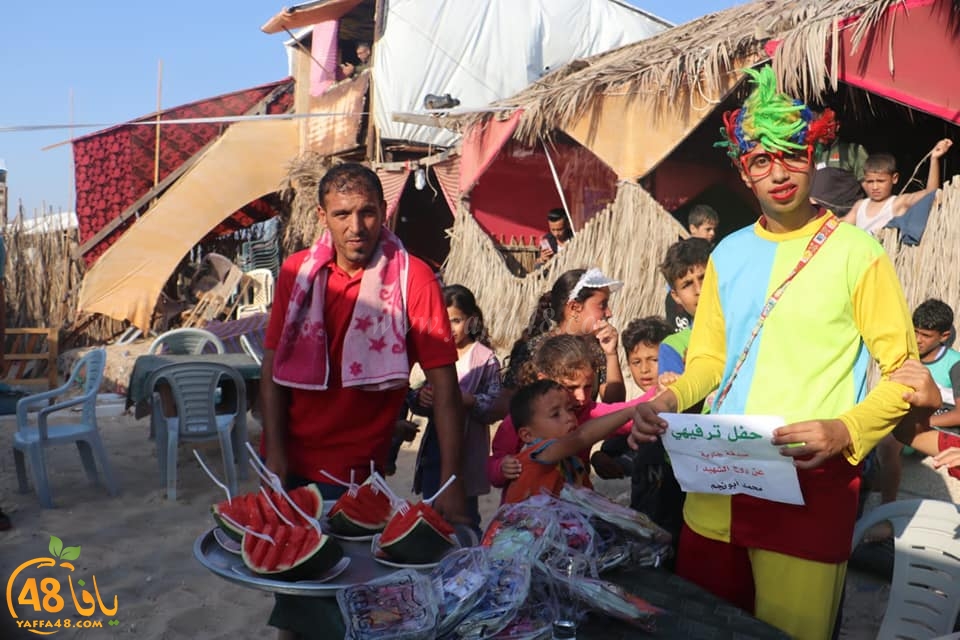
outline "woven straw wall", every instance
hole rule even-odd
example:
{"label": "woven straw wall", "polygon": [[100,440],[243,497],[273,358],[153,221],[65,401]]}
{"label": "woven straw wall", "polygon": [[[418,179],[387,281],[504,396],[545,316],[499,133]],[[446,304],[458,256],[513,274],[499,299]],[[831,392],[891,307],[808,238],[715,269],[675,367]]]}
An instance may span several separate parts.
{"label": "woven straw wall", "polygon": [[[910,314],[923,300],[936,297],[949,305],[960,319],[960,279],[956,272],[956,265],[960,264],[960,227],[957,223],[960,215],[960,176],[955,176],[952,181],[944,185],[930,213],[927,226],[920,244],[916,246],[907,246],[900,244],[898,230],[882,228],[879,239],[893,261],[904,292]],[[871,387],[880,379],[878,366],[872,366],[869,373],[868,383]]]}
{"label": "woven straw wall", "polygon": [[957,273],[957,267],[960,263],[960,176],[955,176],[952,181],[944,185],[931,211],[927,226],[920,245],[913,247],[898,244],[898,231],[884,228],[880,240],[893,260],[907,299],[908,306],[911,311],[927,298],[939,298],[951,306],[958,318],[960,318],[960,277]]}
{"label": "woven straw wall", "polygon": [[657,267],[668,246],[685,233],[682,227],[640,185],[621,181],[615,202],[588,222],[549,264],[549,273],[533,272],[522,278],[512,275],[493,241],[470,214],[465,203],[461,205],[450,230],[451,250],[443,272],[446,284],[461,284],[473,290],[484,313],[493,344],[499,354],[505,355],[524,329],[540,295],[549,289],[558,275],[569,269],[599,267],[606,274],[624,281],[624,288],[611,297],[612,323],[621,330],[632,319],[664,312],[665,285]]}

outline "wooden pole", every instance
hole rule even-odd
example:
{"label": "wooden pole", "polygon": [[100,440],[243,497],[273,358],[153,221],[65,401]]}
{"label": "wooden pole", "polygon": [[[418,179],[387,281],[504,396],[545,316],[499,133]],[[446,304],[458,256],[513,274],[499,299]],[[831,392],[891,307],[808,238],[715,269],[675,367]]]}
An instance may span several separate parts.
{"label": "wooden pole", "polygon": [[[69,133],[69,137],[72,141],[74,137],[74,131],[73,127],[74,121],[74,92],[71,86],[69,93],[69,122],[70,126]],[[74,172],[71,172],[69,182],[71,195],[70,206],[71,210],[76,211],[76,191],[75,176]]]}
{"label": "wooden pole", "polygon": [[159,182],[160,161],[161,119],[162,79],[163,66],[162,59],[158,59],[158,66],[157,89],[157,105],[155,135],[155,155],[154,159],[155,163],[154,172],[154,188]]}
{"label": "wooden pole", "polygon": [[384,4],[383,0],[376,0],[374,18],[374,32],[372,40],[371,62],[369,66],[370,74],[368,90],[369,98],[367,106],[368,116],[368,125],[366,137],[366,159],[371,162],[380,162],[380,146],[378,142],[378,134],[376,126],[374,109],[375,99],[374,85],[376,78],[376,69],[374,64],[376,47],[381,35],[381,24],[383,20],[383,14]]}

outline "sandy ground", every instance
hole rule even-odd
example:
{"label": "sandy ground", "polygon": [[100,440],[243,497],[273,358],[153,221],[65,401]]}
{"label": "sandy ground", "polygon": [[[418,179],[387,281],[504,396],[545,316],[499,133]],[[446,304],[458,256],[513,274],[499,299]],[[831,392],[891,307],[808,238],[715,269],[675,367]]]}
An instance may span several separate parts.
{"label": "sandy ground", "polygon": [[[62,539],[65,546],[81,546],[74,578],[94,576],[107,606],[117,594],[119,626],[59,633],[58,637],[205,638],[250,638],[275,637],[265,623],[272,605],[271,595],[227,583],[200,566],[191,555],[194,539],[212,525],[208,507],[222,497],[191,458],[188,447],[180,446],[177,502],[169,502],[161,489],[154,444],[147,438],[148,420],[124,416],[100,419],[100,430],[123,493],[111,499],[102,488],[88,485],[75,448],[62,446],[50,452],[47,461],[56,509],[42,510],[33,493],[18,494],[11,448],[14,418],[0,417],[0,506],[11,516],[15,528],[0,535],[0,574],[4,584],[20,563],[46,554],[51,534]],[[874,638],[885,607],[888,586],[855,573],[849,580],[843,638]],[[907,458],[901,496],[955,500],[960,494],[960,483],[934,470],[919,458]],[[398,463],[398,473],[389,480],[397,492],[410,488],[416,443],[403,446]],[[11,620],[5,605],[0,613],[0,638],[37,637],[9,626]],[[626,481],[598,481],[598,488],[614,498],[627,499]],[[499,496],[491,494],[480,503],[486,521],[495,510]],[[216,444],[201,449],[214,468],[221,463]],[[256,488],[250,477],[242,485],[246,491]],[[259,426],[251,420],[251,437],[259,434]],[[69,617],[73,605],[69,601],[62,615]]]}

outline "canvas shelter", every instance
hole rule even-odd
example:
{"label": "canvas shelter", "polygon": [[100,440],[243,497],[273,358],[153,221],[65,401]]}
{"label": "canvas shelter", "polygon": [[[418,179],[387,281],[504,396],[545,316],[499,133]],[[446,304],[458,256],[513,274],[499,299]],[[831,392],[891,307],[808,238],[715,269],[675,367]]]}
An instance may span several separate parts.
{"label": "canvas shelter", "polygon": [[[357,42],[373,42],[371,103],[376,135],[386,146],[394,143],[446,148],[457,143],[457,136],[449,131],[393,118],[396,113],[424,112],[425,96],[448,94],[459,101],[459,109],[485,108],[490,103],[505,99],[569,61],[638,41],[662,31],[672,24],[620,0],[488,0],[484,2],[460,2],[453,0],[319,0],[284,9],[261,27],[267,34],[309,28],[308,34],[295,34],[298,41],[310,45],[309,82],[303,83],[315,98],[327,91],[337,62],[352,59]],[[291,42],[292,56],[303,49]]]}
{"label": "canvas shelter", "polygon": [[[392,225],[412,250],[429,261],[439,262],[446,257],[446,236],[461,190],[458,133],[437,127],[425,104],[426,96],[448,94],[460,103],[451,112],[467,113],[508,97],[569,61],[641,40],[670,27],[670,23],[620,0],[496,0],[475,3],[429,0],[325,0],[284,9],[262,27],[266,33],[291,33],[288,46],[292,75],[297,78],[297,104],[312,113],[338,114],[304,121],[301,137],[305,151],[321,158],[337,157],[370,160],[382,178],[390,211],[400,211]],[[372,71],[361,74],[355,82],[335,82],[337,62],[350,59],[356,42],[373,42]],[[489,192],[478,206],[478,213],[502,239],[531,230],[494,214],[504,193]],[[292,244],[307,242],[314,230],[310,223],[317,201],[298,192],[294,216],[302,221]],[[523,195],[532,201],[556,197],[555,187],[541,175]],[[308,165],[324,169],[326,164],[315,159],[299,163],[291,170],[291,180],[301,181]],[[297,191],[309,191],[315,181],[307,180]],[[373,126],[364,128],[363,114],[370,116]],[[527,171],[520,158],[516,169]],[[576,160],[564,159],[565,167]]]}
{"label": "canvas shelter", "polygon": [[[500,347],[519,336],[534,301],[552,282],[551,276],[570,268],[597,265],[626,282],[624,290],[612,298],[614,317],[623,320],[662,312],[663,284],[656,267],[667,246],[686,231],[671,214],[709,196],[734,207],[736,227],[753,221],[756,206],[722,152],[710,148],[719,137],[722,111],[735,107],[745,95],[742,68],[772,61],[786,91],[838,111],[842,137],[860,142],[870,150],[893,150],[907,175],[938,138],[947,136],[959,142],[960,104],[960,10],[953,0],[768,0],[735,7],[673,28],[649,39],[567,65],[482,113],[437,119],[437,123],[465,132],[463,155],[469,154],[468,141],[486,137],[504,141],[501,152],[485,147],[486,166],[473,189],[465,191],[457,212],[445,277],[474,289]],[[479,216],[469,215],[473,197],[505,156],[547,149],[550,143],[588,150],[610,170],[616,198],[612,205],[594,217],[551,264],[551,275],[537,272],[522,278],[513,277]],[[958,309],[960,282],[939,275],[938,266],[960,261],[960,231],[955,223],[960,212],[960,180],[955,178],[944,186],[919,247],[901,247],[895,231],[885,230],[880,237],[896,264],[911,306],[934,294]],[[947,177],[956,172],[954,151],[947,159]],[[512,186],[504,180],[497,189],[509,190]],[[563,191],[580,188],[567,183]]]}
{"label": "canvas shelter", "polygon": [[[277,215],[279,202],[275,194],[284,172],[284,162],[297,151],[297,126],[290,120],[241,121],[231,124],[207,122],[161,125],[158,151],[154,115],[73,140],[81,252],[88,266],[79,295],[78,314],[101,314],[120,320],[128,320],[146,333],[161,290],[184,256],[202,239],[222,236]],[[289,111],[293,101],[293,81],[285,80],[169,109],[160,114],[160,120],[257,115],[280,115]]]}

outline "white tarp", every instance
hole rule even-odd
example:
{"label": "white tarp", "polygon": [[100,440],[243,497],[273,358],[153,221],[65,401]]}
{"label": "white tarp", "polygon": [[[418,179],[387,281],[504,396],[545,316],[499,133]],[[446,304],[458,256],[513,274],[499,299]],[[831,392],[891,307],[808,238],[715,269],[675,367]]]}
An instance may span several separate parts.
{"label": "white tarp", "polygon": [[33,217],[16,218],[8,224],[8,233],[45,233],[78,229],[78,219],[75,211],[51,213]]}
{"label": "white tarp", "polygon": [[512,96],[542,76],[578,58],[590,56],[650,37],[672,26],[665,21],[614,0],[487,0],[482,2],[421,0],[389,0],[384,32],[374,49],[374,105],[376,122],[381,138],[448,146],[456,140],[456,134],[439,128],[393,122],[392,113],[422,111],[425,94],[450,94],[461,101],[459,108],[478,108]]}

